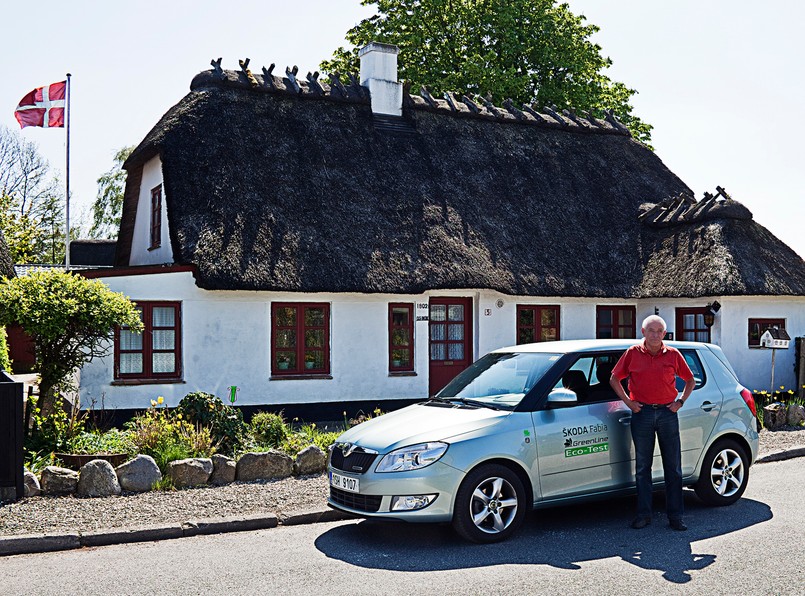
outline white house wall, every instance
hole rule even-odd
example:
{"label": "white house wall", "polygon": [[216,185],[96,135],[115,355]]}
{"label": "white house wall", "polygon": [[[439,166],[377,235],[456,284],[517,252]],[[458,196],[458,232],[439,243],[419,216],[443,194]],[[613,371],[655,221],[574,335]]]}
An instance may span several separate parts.
{"label": "white house wall", "polygon": [[[239,388],[237,405],[304,404],[422,398],[428,395],[428,321],[415,321],[414,376],[390,376],[388,370],[388,304],[395,301],[426,305],[430,297],[460,296],[473,298],[473,358],[516,342],[516,305],[521,304],[559,304],[561,339],[594,338],[596,305],[608,304],[636,306],[638,337],[641,320],[658,310],[673,330],[676,307],[705,306],[706,300],[659,300],[641,301],[590,299],[542,299],[506,296],[490,291],[438,291],[424,295],[302,294],[238,291],[207,291],[199,289],[189,271],[136,276],[110,277],[103,280],[114,290],[143,301],[168,300],[181,302],[181,327],[183,383],[113,385],[113,356],[92,362],[81,370],[81,407],[136,409],[145,408],[158,396],[163,396],[167,404],[174,407],[183,396],[192,391],[207,391],[226,399],[233,384]],[[272,301],[330,303],[331,379],[270,379],[270,311]],[[747,318],[785,317],[790,336],[805,335],[805,299],[756,299],[720,299],[722,305],[713,328],[713,342],[721,345],[744,383],[751,389],[769,388],[770,351],[746,348]],[[791,349],[777,353],[775,383],[793,387],[793,341]],[[427,309],[415,308],[414,314],[427,314]]]}
{"label": "white house wall", "polygon": [[166,206],[167,204],[164,185],[163,189],[161,215],[161,239],[159,248],[149,249],[150,243],[150,226],[151,190],[163,183],[161,159],[155,156],[144,165],[142,175],[131,248],[130,265],[147,265],[173,263],[173,257],[169,236]]}

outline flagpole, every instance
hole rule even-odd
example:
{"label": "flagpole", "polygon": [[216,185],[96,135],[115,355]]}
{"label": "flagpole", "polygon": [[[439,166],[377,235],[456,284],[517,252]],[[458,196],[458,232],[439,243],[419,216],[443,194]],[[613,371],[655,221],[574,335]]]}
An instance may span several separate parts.
{"label": "flagpole", "polygon": [[70,176],[70,119],[71,111],[70,106],[71,92],[70,88],[71,74],[67,72],[66,87],[66,186],[66,217],[65,262],[66,270],[70,271]]}

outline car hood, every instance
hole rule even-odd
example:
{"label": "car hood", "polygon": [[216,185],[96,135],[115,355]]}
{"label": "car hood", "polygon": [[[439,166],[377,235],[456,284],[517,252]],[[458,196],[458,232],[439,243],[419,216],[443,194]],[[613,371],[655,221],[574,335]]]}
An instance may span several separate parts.
{"label": "car hood", "polygon": [[348,442],[383,453],[402,447],[427,441],[447,441],[456,436],[494,425],[511,415],[511,411],[493,410],[488,408],[450,407],[416,404],[372,419],[348,430],[338,438],[336,442]]}

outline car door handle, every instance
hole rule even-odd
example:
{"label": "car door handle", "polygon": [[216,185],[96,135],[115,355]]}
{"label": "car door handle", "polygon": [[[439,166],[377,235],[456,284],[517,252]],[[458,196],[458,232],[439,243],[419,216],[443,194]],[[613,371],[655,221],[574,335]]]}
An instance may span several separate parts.
{"label": "car door handle", "polygon": [[716,404],[709,402],[705,402],[699,407],[704,411],[708,412],[715,408]]}
{"label": "car door handle", "polygon": [[631,421],[631,416],[625,416],[618,419],[619,422],[624,425],[629,425]]}

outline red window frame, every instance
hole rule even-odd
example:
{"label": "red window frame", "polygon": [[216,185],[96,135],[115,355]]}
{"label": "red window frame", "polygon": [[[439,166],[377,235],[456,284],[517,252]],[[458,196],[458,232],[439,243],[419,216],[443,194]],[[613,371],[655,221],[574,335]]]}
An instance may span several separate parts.
{"label": "red window frame", "polygon": [[[390,372],[412,372],[414,368],[414,303],[389,303],[388,312],[388,354],[389,358],[388,365]],[[401,321],[399,315],[405,311],[405,319]],[[407,335],[408,343],[403,343]]]}
{"label": "red window frame", "polygon": [[[310,303],[276,302],[271,306],[271,376],[280,376],[321,375],[330,373],[330,303]],[[308,312],[319,309],[323,311],[322,322],[315,322],[307,318]],[[285,310],[286,316],[288,308],[294,312],[293,322],[288,322],[280,319],[281,311]],[[320,345],[314,345],[308,341],[313,340],[318,335]]]}
{"label": "red window frame", "polygon": [[150,242],[149,249],[155,249],[161,246],[161,219],[162,210],[161,206],[162,202],[162,186],[161,184],[151,190],[150,230]]}
{"label": "red window frame", "polygon": [[[560,306],[556,305],[517,305],[516,322],[516,344],[534,343],[560,340]],[[551,325],[543,324],[543,314],[551,312],[555,322]],[[532,313],[531,324],[523,320],[524,313]]]}
{"label": "red window frame", "polygon": [[[181,303],[166,301],[139,301],[135,303],[140,312],[144,327],[141,336],[142,340],[139,348],[122,348],[121,331],[126,331],[127,327],[116,327],[114,337],[114,380],[141,380],[145,381],[156,380],[180,380],[182,376],[182,358]],[[142,371],[127,373],[121,373],[121,357],[126,354],[142,354]],[[154,372],[153,359],[156,354],[174,354],[175,370],[170,372]],[[174,331],[173,349],[164,348],[154,347],[154,331]],[[173,325],[155,325],[153,314],[155,308],[172,308],[174,312]]]}
{"label": "red window frame", "polygon": [[760,338],[766,330],[776,326],[780,329],[785,330],[785,319],[781,318],[748,318],[748,347],[760,347]]}
{"label": "red window frame", "polygon": [[[636,339],[636,306],[626,306],[598,305],[596,308],[596,338],[631,339]],[[630,313],[631,323],[621,323],[621,313]],[[602,313],[610,312],[610,321],[608,324],[603,321]]]}
{"label": "red window frame", "polygon": [[[709,313],[709,309],[705,307],[676,308],[676,335],[675,339],[678,341],[698,341],[708,343],[711,341],[711,329],[704,324],[704,316]],[[691,316],[694,316],[692,328],[688,323],[691,322],[686,319]]]}

